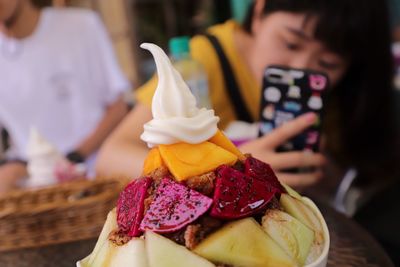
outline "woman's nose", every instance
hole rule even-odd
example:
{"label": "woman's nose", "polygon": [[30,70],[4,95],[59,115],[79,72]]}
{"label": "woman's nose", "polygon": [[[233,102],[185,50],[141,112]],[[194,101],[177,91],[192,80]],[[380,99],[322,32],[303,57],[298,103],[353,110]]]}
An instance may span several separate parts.
{"label": "woman's nose", "polygon": [[313,59],[312,55],[311,55],[307,53],[302,53],[292,58],[290,63],[290,67],[300,69],[312,69],[313,67],[315,68],[314,60]]}

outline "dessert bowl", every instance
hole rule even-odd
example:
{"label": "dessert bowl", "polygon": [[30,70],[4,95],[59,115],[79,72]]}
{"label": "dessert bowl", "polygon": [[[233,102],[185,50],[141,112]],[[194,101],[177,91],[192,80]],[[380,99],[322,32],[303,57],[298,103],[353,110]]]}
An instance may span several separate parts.
{"label": "dessert bowl", "polygon": [[[322,215],[317,207],[314,203],[313,201],[306,197],[302,197],[302,201],[312,209],[318,217],[320,221],[323,228],[324,240],[323,248],[322,252],[313,262],[303,266],[307,267],[326,267],[327,263],[330,244],[330,238],[328,229],[324,219],[323,219]],[[92,265],[87,265],[90,255],[81,261],[77,262],[77,267],[85,267],[94,266]],[[128,266],[142,267],[142,265],[135,265],[132,262],[132,264]],[[137,255],[140,257],[146,257],[144,250],[143,253],[142,255]],[[116,265],[108,265],[111,266],[118,266]],[[143,265],[144,266],[149,266],[147,265]],[[106,265],[102,265],[100,266],[104,266]]]}
{"label": "dessert bowl", "polygon": [[110,211],[94,250],[89,256],[76,264],[82,267],[119,267],[124,266],[147,267],[278,267],[293,266],[326,267],[330,241],[329,233],[325,220],[315,204],[309,199],[300,195],[288,186],[280,183],[271,166],[249,155],[245,155],[216,127],[219,120],[211,110],[197,108],[194,96],[179,74],[173,67],[165,53],[158,46],[143,43],[142,47],[149,50],[156,60],[159,81],[152,103],[153,120],[144,125],[144,132],[141,137],[151,149],[144,163],[142,175],[134,180],[121,192],[116,209]]}

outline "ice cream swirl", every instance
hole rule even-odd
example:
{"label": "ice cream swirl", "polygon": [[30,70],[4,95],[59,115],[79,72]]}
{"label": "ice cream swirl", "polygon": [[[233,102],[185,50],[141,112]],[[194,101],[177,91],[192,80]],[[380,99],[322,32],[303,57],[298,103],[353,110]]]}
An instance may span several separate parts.
{"label": "ice cream swirl", "polygon": [[156,63],[158,78],[158,84],[152,100],[152,111],[153,119],[145,124],[143,133],[140,138],[147,143],[150,148],[162,144],[164,145],[182,142],[193,144],[201,143],[211,138],[217,131],[217,125],[219,118],[214,115],[214,111],[203,108],[200,109],[196,107],[196,102],[195,98],[179,73],[173,67],[168,57],[161,48],[153,44],[147,43],[142,43],[141,48],[149,50],[152,54]]}

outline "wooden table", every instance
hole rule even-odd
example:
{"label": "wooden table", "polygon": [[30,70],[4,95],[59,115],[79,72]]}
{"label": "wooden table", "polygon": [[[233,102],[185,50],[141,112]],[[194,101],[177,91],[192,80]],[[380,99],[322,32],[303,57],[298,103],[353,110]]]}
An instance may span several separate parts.
{"label": "wooden table", "polygon": [[[331,208],[325,205],[319,204],[319,207],[324,215],[330,230],[331,242],[328,264],[329,267],[394,267],[387,255],[377,242],[363,229],[353,221],[338,213]],[[91,252],[94,247],[96,240],[86,240],[40,248],[26,249],[0,253],[0,267],[12,267],[70,267],[74,266],[76,261],[83,258]]]}

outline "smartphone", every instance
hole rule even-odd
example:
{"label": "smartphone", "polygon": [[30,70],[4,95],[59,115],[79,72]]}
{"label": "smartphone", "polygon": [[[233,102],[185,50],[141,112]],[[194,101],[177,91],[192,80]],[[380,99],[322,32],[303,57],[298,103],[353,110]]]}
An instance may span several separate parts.
{"label": "smartphone", "polygon": [[283,124],[305,113],[314,112],[318,118],[316,123],[305,131],[287,142],[278,148],[277,151],[310,150],[317,152],[319,148],[320,135],[324,112],[324,107],[329,85],[328,77],[323,73],[310,70],[289,68],[280,66],[270,66],[265,69],[263,80],[263,86],[261,92],[260,121],[259,136],[263,136]]}

